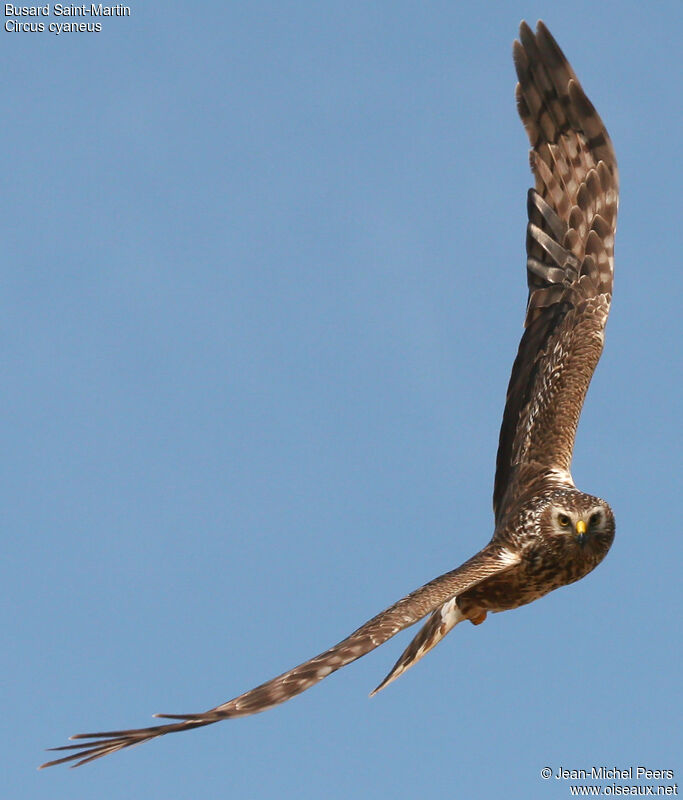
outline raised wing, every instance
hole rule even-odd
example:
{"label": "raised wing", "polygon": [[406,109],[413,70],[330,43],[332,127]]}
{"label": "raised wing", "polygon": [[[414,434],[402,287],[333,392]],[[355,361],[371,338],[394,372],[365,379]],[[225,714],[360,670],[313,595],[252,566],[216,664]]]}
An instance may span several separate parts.
{"label": "raised wing", "polygon": [[193,729],[231,718],[246,716],[264,711],[293,697],[309,688],[337,670],[371,651],[405,628],[412,625],[453,597],[491,576],[506,570],[518,562],[517,557],[504,548],[489,545],[458,568],[435,579],[400,600],[367,622],[348,637],[328,650],[281,675],[233,699],[208,711],[195,714],[172,715],[160,714],[155,716],[181,721],[144,728],[76,735],[70,738],[89,740],[52,749],[59,751],[76,751],[44,764],[42,768],[73,761],[72,766],[79,766],[113,752],[148,741],[161,735]]}
{"label": "raised wing", "polygon": [[516,94],[519,113],[532,143],[530,161],[536,185],[528,194],[527,260],[528,302],[524,332],[510,378],[499,443],[493,503],[497,523],[522,499],[542,483],[573,484],[569,470],[577,424],[587,389],[602,350],[604,329],[612,295],[613,257],[618,201],[618,171],[613,147],[601,119],[583,91],[569,63],[545,25],[539,21],[536,34],[523,22],[513,52],[519,82]]}

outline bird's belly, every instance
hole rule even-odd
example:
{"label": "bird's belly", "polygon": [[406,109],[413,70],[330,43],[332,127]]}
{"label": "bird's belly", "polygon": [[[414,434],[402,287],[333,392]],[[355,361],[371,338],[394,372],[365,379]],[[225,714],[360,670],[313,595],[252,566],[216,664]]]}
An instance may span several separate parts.
{"label": "bird's belly", "polygon": [[496,612],[513,609],[529,603],[560,587],[577,579],[573,577],[567,580],[568,576],[555,569],[530,569],[529,565],[522,563],[518,567],[487,579],[459,596],[458,605],[465,614],[481,609],[491,612]]}

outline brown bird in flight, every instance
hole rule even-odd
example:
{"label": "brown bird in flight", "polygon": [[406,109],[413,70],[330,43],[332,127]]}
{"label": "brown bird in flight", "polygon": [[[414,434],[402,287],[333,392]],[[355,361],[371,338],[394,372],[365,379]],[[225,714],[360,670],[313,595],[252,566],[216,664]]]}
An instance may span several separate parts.
{"label": "brown bird in flight", "polygon": [[53,749],[69,753],[42,766],[73,762],[75,767],[113,752],[162,736],[264,711],[297,695],[340,668],[378,647],[402,630],[427,617],[427,621],[373,694],[411,667],[463,619],[479,625],[489,613],[516,608],[587,575],[606,556],[615,535],[614,515],[606,502],[576,489],[569,471],[578,420],[591,377],[601,354],[613,283],[613,254],[618,202],[618,172],[613,146],[602,122],[557,43],[541,21],[535,33],[523,22],[512,52],[519,82],[516,91],[518,110],[531,142],[530,161],[536,184],[527,197],[528,222],[526,239],[528,296],[525,327],[510,379],[499,442],[493,498],[495,529],[491,541],[467,562],[407,595],[328,650],[261,685],[210,710],[194,714],[156,716],[175,721],[146,728],[73,735],[78,743]]}

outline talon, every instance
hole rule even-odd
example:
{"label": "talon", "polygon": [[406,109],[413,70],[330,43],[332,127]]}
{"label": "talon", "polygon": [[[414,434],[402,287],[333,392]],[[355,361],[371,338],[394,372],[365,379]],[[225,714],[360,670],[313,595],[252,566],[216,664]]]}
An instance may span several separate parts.
{"label": "talon", "polygon": [[484,622],[487,616],[487,611],[483,611],[475,616],[469,617],[470,621],[473,625],[478,625]]}

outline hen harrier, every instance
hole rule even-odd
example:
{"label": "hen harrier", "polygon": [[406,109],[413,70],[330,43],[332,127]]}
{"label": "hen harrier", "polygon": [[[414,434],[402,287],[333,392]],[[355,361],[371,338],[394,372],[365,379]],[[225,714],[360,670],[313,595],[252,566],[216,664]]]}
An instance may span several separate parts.
{"label": "hen harrier", "polygon": [[146,728],[83,734],[71,738],[85,741],[54,749],[75,751],[42,766],[75,761],[75,767],[114,752],[165,735],[263,711],[306,690],[336,670],[366,654],[429,614],[426,622],[375,693],[413,665],[463,619],[479,625],[489,613],[516,608],[587,575],[606,556],[615,534],[614,516],[607,502],[576,489],[569,471],[576,429],[585,394],[601,353],[612,293],[614,240],[618,201],[618,171],[612,144],[600,118],[583,91],[569,63],[542,21],[535,33],[523,22],[513,52],[519,82],[516,91],[518,110],[531,142],[530,160],[536,187],[528,191],[527,274],[529,293],[524,332],[511,375],[500,434],[493,500],[496,528],[490,542],[464,564],[422,586],[364,624],[347,638],[319,655],[257,687],[204,713],[156,716],[176,721]]}

